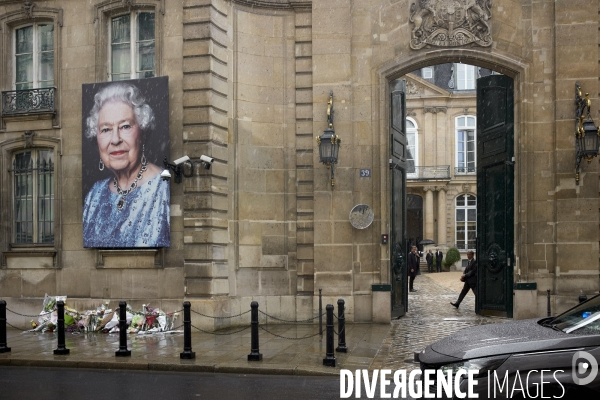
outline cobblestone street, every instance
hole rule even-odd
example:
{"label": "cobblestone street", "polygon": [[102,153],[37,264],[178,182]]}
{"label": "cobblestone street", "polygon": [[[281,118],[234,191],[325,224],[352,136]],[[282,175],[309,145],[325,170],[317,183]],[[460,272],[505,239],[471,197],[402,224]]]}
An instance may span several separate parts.
{"label": "cobblestone street", "polygon": [[457,310],[449,303],[457,300],[462,284],[459,280],[461,272],[441,272],[443,273],[424,274],[417,277],[415,281],[415,287],[418,291],[409,294],[409,309],[406,315],[398,319],[392,321],[390,331],[378,355],[371,366],[372,369],[383,368],[395,370],[400,369],[411,370],[420,366],[412,360],[414,352],[421,350],[430,344],[450,334],[471,326],[508,321],[508,319],[491,317],[483,317],[475,314],[475,305],[473,293],[469,292]]}

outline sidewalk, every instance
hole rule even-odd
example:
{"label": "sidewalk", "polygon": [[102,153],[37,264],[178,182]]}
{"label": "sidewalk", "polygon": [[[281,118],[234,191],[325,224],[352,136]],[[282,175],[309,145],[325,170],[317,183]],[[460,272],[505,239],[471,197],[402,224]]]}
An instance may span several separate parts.
{"label": "sidewalk", "polygon": [[[238,333],[240,328],[231,329],[232,334],[214,335],[192,330],[192,349],[197,357],[192,360],[180,360],[180,354],[183,350],[183,333],[159,333],[151,335],[128,335],[128,348],[131,352],[131,357],[115,357],[115,351],[119,349],[119,334],[66,334],[66,346],[70,351],[69,355],[54,355],[53,351],[57,348],[57,333],[32,333],[9,329],[7,333],[7,346],[11,348],[11,352],[0,354],[0,365],[174,371],[247,373],[301,375],[339,375],[339,369],[413,369],[419,366],[412,361],[414,352],[439,339],[462,328],[479,324],[497,322],[504,320],[475,316],[472,294],[468,295],[458,311],[448,303],[457,299],[458,293],[452,286],[460,275],[457,271],[419,276],[414,285],[419,291],[409,295],[409,311],[407,315],[389,324],[346,324],[346,341],[348,353],[335,353],[337,364],[335,368],[322,366],[326,353],[325,333],[300,340],[290,339],[309,336],[318,333],[318,324],[277,324],[259,325],[264,329],[259,329],[261,361],[250,362],[246,359],[250,351],[250,328]],[[334,348],[338,345],[336,334]]]}

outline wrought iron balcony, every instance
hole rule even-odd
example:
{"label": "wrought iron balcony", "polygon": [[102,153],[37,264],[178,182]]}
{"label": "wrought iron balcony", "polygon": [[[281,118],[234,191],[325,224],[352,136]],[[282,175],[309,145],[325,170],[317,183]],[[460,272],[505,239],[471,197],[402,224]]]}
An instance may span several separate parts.
{"label": "wrought iron balcony", "polygon": [[13,116],[30,114],[55,113],[55,98],[56,88],[52,87],[48,88],[29,89],[12,91],[2,91],[2,116]]}
{"label": "wrought iron balcony", "polygon": [[450,179],[450,165],[438,165],[436,166],[410,166],[407,170],[407,180],[429,180]]}
{"label": "wrought iron balcony", "polygon": [[476,168],[474,167],[455,167],[455,175],[459,175],[476,174]]}

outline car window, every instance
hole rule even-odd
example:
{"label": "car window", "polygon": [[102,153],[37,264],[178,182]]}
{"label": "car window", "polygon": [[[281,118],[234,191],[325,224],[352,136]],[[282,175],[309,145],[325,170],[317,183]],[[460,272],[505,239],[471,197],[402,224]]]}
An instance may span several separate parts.
{"label": "car window", "polygon": [[573,308],[558,316],[551,321],[552,326],[566,333],[585,334],[593,334],[600,333],[600,296],[597,296]]}

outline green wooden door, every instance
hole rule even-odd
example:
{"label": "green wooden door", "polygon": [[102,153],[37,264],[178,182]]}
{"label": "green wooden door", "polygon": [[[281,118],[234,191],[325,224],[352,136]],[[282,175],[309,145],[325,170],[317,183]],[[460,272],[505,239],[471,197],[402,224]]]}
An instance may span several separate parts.
{"label": "green wooden door", "polygon": [[478,292],[476,308],[478,314],[512,317],[513,309],[514,221],[514,124],[513,79],[503,75],[491,75],[477,80],[477,236]]}
{"label": "green wooden door", "polygon": [[390,144],[391,205],[391,228],[390,241],[391,249],[390,256],[391,272],[390,276],[391,286],[392,318],[404,315],[408,308],[408,280],[406,264],[406,168],[407,164],[406,159],[407,153],[405,92],[406,83],[403,79],[392,83],[391,92]]}

